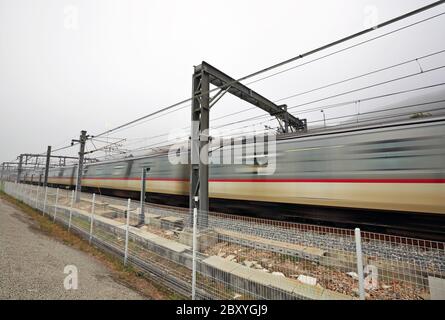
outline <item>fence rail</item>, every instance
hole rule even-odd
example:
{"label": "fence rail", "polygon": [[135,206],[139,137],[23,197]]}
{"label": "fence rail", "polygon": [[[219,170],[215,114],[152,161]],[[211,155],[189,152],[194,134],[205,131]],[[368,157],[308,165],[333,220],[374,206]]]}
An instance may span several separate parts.
{"label": "fence rail", "polygon": [[74,192],[67,189],[43,188],[38,186],[1,181],[0,187],[5,193],[39,211],[53,221],[62,225],[90,242],[94,246],[113,255],[164,285],[172,291],[186,298],[203,299],[355,299],[399,300],[445,299],[445,243],[392,236],[355,230],[343,229],[235,216],[222,213],[208,213],[208,225],[204,230],[196,225],[201,213],[149,203],[143,204],[145,220],[141,226],[141,203],[99,195],[82,193],[80,202],[74,202]]}

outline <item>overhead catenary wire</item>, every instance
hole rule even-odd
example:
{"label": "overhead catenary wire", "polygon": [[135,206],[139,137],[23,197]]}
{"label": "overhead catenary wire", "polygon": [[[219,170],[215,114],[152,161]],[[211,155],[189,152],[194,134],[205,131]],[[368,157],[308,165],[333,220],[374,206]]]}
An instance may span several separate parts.
{"label": "overhead catenary wire", "polygon": [[[414,92],[422,90],[430,89],[438,87],[445,85],[445,83],[439,83],[431,85],[404,90],[403,90],[380,95],[351,100],[334,104],[321,106],[316,108],[303,110],[299,111],[296,115],[312,112],[318,111],[324,109],[328,109],[353,104],[359,101],[364,102],[373,100],[383,98]],[[274,121],[275,119],[269,115],[261,115],[256,117],[245,119],[223,124],[219,126],[212,127],[211,129],[220,129],[228,126],[251,121],[269,118],[266,122]],[[164,144],[169,142],[169,140],[165,140],[148,146],[150,147]],[[165,136],[169,135],[169,133],[159,135],[155,136],[146,138],[147,139]],[[136,149],[131,151],[140,151],[140,149]],[[181,137],[184,139],[188,138],[188,136]]]}
{"label": "overhead catenary wire", "polygon": [[295,109],[304,106],[331,99],[335,98],[352,93],[368,89],[375,88],[375,87],[391,83],[398,81],[403,80],[416,76],[439,70],[445,68],[445,65],[433,68],[423,71],[421,71],[400,77],[370,85],[352,90],[329,96],[304,103],[290,107],[288,107],[288,110]]}
{"label": "overhead catenary wire", "polygon": [[[335,86],[341,84],[356,80],[385,71],[405,65],[422,60],[426,58],[432,57],[445,52],[445,50],[441,50],[432,53],[415,58],[407,60],[402,62],[381,68],[368,72],[355,76],[331,83],[318,87],[286,96],[273,101],[274,103],[278,103],[288,99],[304,95]],[[212,121],[216,121],[253,110],[257,110],[258,109],[255,107],[245,109],[212,119]]]}
{"label": "overhead catenary wire", "polygon": [[[327,127],[332,128],[355,124],[355,125],[364,123],[378,119],[379,120],[385,120],[409,115],[406,113],[402,113],[389,115],[370,118],[365,118],[358,121],[353,119],[357,116],[368,116],[374,114],[391,111],[429,105],[434,104],[441,103],[445,103],[445,100],[438,100],[436,101],[431,101],[423,103],[411,104],[403,106],[396,107],[383,110],[376,110],[353,115],[349,115],[338,117],[326,119],[330,121],[334,120],[338,120],[348,118],[352,119],[352,121],[330,126]],[[171,141],[162,141],[157,143],[156,143],[131,150],[132,154],[133,153],[144,151],[156,148],[156,146],[160,146],[157,148],[167,147],[167,142],[174,143]],[[235,134],[229,134],[227,135],[219,135],[215,138],[222,139],[228,137],[232,138],[236,138],[238,136]],[[445,110],[445,106],[436,108],[423,110],[423,112],[430,112],[434,111]],[[261,133],[261,130],[250,130],[252,131],[242,132],[242,135],[249,134]],[[310,124],[323,122],[325,120],[317,120],[308,122]],[[244,128],[251,127],[251,125],[241,127],[235,129],[239,130]],[[266,123],[274,120],[275,119],[270,119],[261,123]],[[101,157],[103,158],[107,156]]]}
{"label": "overhead catenary wire", "polygon": [[[324,106],[316,108],[309,110],[304,110],[300,112],[302,113],[316,111],[323,109],[327,109],[356,103],[357,101],[364,102],[398,95],[439,87],[445,85],[445,81],[444,83],[442,83],[405,90],[388,93],[386,94],[368,97],[357,99],[359,100],[351,100],[331,105]],[[170,140],[162,140],[162,141],[135,149],[129,151],[131,152],[135,152],[147,150],[151,149],[157,146],[163,147],[162,146],[172,142]],[[214,127],[211,129],[219,129],[227,126],[241,123],[246,122],[252,120],[257,120],[261,118],[271,117],[267,115],[263,115],[250,119],[245,119],[238,121],[224,124],[218,127]],[[408,105],[403,107],[399,107],[382,110],[374,111],[377,112],[382,112],[417,106],[428,104],[437,103],[442,102],[442,99],[437,101]],[[261,124],[276,120],[273,118],[271,118],[259,124]],[[233,130],[237,130],[253,126],[251,125],[238,128],[234,128]],[[189,136],[184,136],[179,138],[185,139]],[[344,116],[349,118],[350,116]],[[308,123],[314,123],[313,121]]]}
{"label": "overhead catenary wire", "polygon": [[[305,91],[294,94],[274,101],[276,103],[292,97],[300,96],[309,93],[337,85],[349,82],[355,80],[384,71],[385,71],[411,63],[441,54],[445,52],[445,50],[442,50],[434,52],[415,58],[411,59],[378,69],[338,81]],[[245,112],[257,108],[253,107],[255,108],[250,108],[217,118],[212,120],[213,122],[220,120],[224,118]],[[140,140],[145,140],[157,138],[169,135],[169,133],[164,133],[158,135],[142,138]],[[414,73],[413,75],[419,75],[424,72],[419,73]],[[384,84],[383,83],[372,85],[374,86]],[[189,129],[189,127],[184,127],[183,130]],[[394,79],[389,81],[395,81],[400,79]],[[248,121],[253,119],[250,118],[245,120]],[[355,89],[358,91],[363,89]],[[268,117],[268,115],[264,115],[264,117]],[[432,71],[431,69],[426,71]],[[135,142],[131,144],[136,144]]]}
{"label": "overhead catenary wire", "polygon": [[[228,83],[223,86],[223,89],[240,82],[254,77],[301,59],[338,45],[382,28],[416,15],[429,10],[445,3],[445,0],[441,0],[422,7],[394,18],[386,21],[375,26],[361,31],[314,49],[273,65],[250,74],[232,82]],[[192,101],[192,99],[200,97],[205,94],[208,94],[218,89],[212,89],[207,91],[168,106],[141,117],[95,135],[97,137],[112,133],[120,129],[131,125],[179,106],[185,103]],[[427,18],[420,22],[411,25],[411,26],[435,18],[444,14],[443,13]],[[408,28],[410,26],[405,26],[404,28]]]}
{"label": "overhead catenary wire", "polygon": [[[358,113],[358,114],[340,116],[336,117],[327,118],[326,121],[337,120],[354,117],[359,116],[364,116],[378,113],[382,113],[392,111],[411,108],[422,106],[424,106],[441,103],[445,103],[444,99],[439,100],[431,101],[420,103],[410,104],[386,109],[382,110],[376,110]],[[389,115],[384,117],[366,118],[362,120],[374,119],[372,120],[379,119],[384,119],[388,117],[392,117],[394,115]],[[434,109],[422,110],[422,112],[426,112],[440,110],[445,109],[445,105],[444,107]],[[324,120],[315,120],[307,122],[311,124],[317,123],[324,122]],[[399,114],[396,116],[402,116],[407,114]]]}
{"label": "overhead catenary wire", "polygon": [[[445,1],[437,1],[433,3],[393,19],[387,21],[372,28],[367,29],[347,37],[341,39],[326,45],[284,61],[236,80],[230,84],[243,81],[292,62],[303,58],[339,44],[386,26],[405,19],[409,17],[431,9],[444,3]],[[275,75],[282,73],[321,59],[371,41],[378,39],[382,37],[430,20],[441,16],[445,13],[442,13],[429,17],[400,28],[371,39],[369,39],[349,47],[337,51],[324,56],[296,66],[281,71],[274,74]],[[96,137],[111,133],[128,126],[134,124],[143,120],[170,110],[176,107],[180,107],[179,110],[190,106],[180,106],[192,100],[192,98],[189,98],[149,114],[143,117],[139,118],[117,127],[106,131],[95,136]],[[55,149],[53,152],[64,150],[73,147],[78,143],[75,144]],[[252,83],[265,79],[273,75],[268,76],[254,81]],[[215,89],[201,93],[201,95],[214,91]],[[292,108],[298,107],[297,105]]]}
{"label": "overhead catenary wire", "polygon": [[[389,66],[372,71],[356,76],[315,88],[287,96],[274,101],[276,103],[292,98],[314,92],[351,81],[358,79],[394,68],[431,57],[445,52],[445,50],[441,50]],[[333,53],[320,57],[325,58],[334,54],[339,53],[357,46],[393,33],[432,19],[445,14],[445,13],[441,13],[406,26],[392,31],[379,36],[359,43],[337,51]],[[191,103],[181,107],[181,104],[191,101],[188,99],[173,105],[173,107],[180,107],[175,110],[170,110],[170,111],[147,120],[154,120],[180,110],[190,107]],[[256,107],[249,108],[213,119],[213,121],[217,121],[221,119],[236,115],[256,109]],[[285,70],[287,71],[292,70],[298,67],[320,60],[319,58],[318,58]],[[55,152],[65,150],[77,145],[78,143],[77,143],[52,150]],[[406,76],[408,77],[435,70],[421,70],[421,72]],[[121,129],[128,126],[119,126],[119,128],[115,128],[113,132],[116,133]],[[389,80],[394,81],[404,79],[404,77],[399,79]],[[103,134],[94,136],[95,139]],[[294,106],[287,110],[298,107],[299,106]],[[135,124],[140,121],[135,121],[131,124]],[[249,83],[250,84],[257,82],[257,80]],[[276,75],[282,73],[282,72],[273,74]],[[263,80],[269,77],[266,77],[259,80]],[[162,134],[160,136],[169,135],[167,134]],[[444,68],[442,66],[436,69]],[[164,112],[161,109],[159,113]],[[311,102],[312,104],[319,101]],[[147,123],[145,121],[140,123]],[[269,115],[265,115],[266,118]],[[132,126],[128,128],[135,127]]]}
{"label": "overhead catenary wire", "polygon": [[[402,80],[404,80],[416,76],[422,75],[439,70],[444,69],[445,65],[440,66],[436,67],[426,70],[422,70],[418,72],[412,73],[411,74],[384,81],[356,89],[343,92],[337,94],[322,98],[314,100],[290,107],[288,107],[287,111],[294,109],[316,103],[339,97],[345,95],[368,89]],[[264,117],[270,117],[270,115],[262,115],[257,117],[246,119],[248,121]],[[278,102],[290,97],[285,97],[275,101]],[[234,123],[242,122],[243,120],[238,121]],[[298,113],[293,113],[294,115],[298,115]],[[227,116],[216,119],[218,120]]]}
{"label": "overhead catenary wire", "polygon": [[[427,86],[419,87],[411,89],[403,90],[386,94],[370,97],[358,99],[351,100],[334,104],[315,108],[306,110],[302,110],[294,114],[298,115],[330,108],[342,106],[355,103],[358,101],[363,102],[392,96],[397,95],[414,92],[422,90],[430,89],[438,87],[445,85],[445,81],[444,83],[439,83]],[[215,130],[222,127],[240,123],[245,122],[266,118],[271,117],[268,115],[262,115],[251,118],[240,120],[229,123],[224,124],[220,126],[214,127]],[[273,118],[270,120],[274,120]]]}
{"label": "overhead catenary wire", "polygon": [[[301,67],[320,60],[370,42],[395,33],[408,28],[444,15],[445,13],[442,13],[426,18],[408,25],[367,40],[358,43],[320,57],[292,67],[248,83],[246,85],[254,84],[255,83],[294,69]],[[277,103],[287,99],[330,87],[339,84],[358,79],[370,75],[420,60],[445,52],[445,50],[442,50],[390,66],[372,71],[352,78],[347,79],[321,87],[310,90],[310,91],[298,93],[291,96],[282,98],[273,102]],[[150,118],[151,114],[146,116],[147,121],[138,120],[138,119],[127,125],[123,125],[113,129],[113,133],[117,133],[121,131],[125,128],[129,129],[141,124],[154,120],[183,109],[191,107],[191,103],[183,106],[180,105],[192,101],[191,97],[171,106],[172,107],[180,107],[163,114],[164,109],[160,110],[161,114],[156,117]],[[256,110],[258,107],[252,107],[213,119],[213,121],[239,114],[252,110]],[[94,136],[97,137],[111,133],[111,131]],[[211,92],[216,89],[208,91]]]}
{"label": "overhead catenary wire", "polygon": [[[366,29],[354,34],[343,38],[307,52],[296,56],[253,73],[234,81],[235,82],[225,85],[228,86],[262,74],[306,57],[327,49],[348,41],[374,31],[403,20],[409,17],[414,16],[438,6],[444,4],[445,0],[437,1],[397,17],[384,22],[373,27]],[[97,137],[114,132],[119,129],[126,127],[153,116],[172,109],[192,100],[192,97],[161,109],[112,129],[108,130],[95,136]],[[386,35],[411,27],[418,24],[441,16],[445,13],[442,13],[426,18],[388,33],[372,39],[372,41]],[[74,145],[70,145],[54,149],[53,152],[56,152],[70,148],[78,144],[76,142]],[[215,90],[215,88],[206,92],[199,94],[201,95],[206,94]],[[286,71],[283,70],[273,75],[269,75],[268,77],[276,75]],[[343,52],[346,49],[343,49],[337,52]],[[290,70],[298,66],[287,69]],[[187,106],[183,106],[180,108],[184,108]],[[368,43],[371,39],[368,39]],[[359,45],[357,44],[351,47]],[[330,54],[324,57],[332,55]],[[318,59],[312,61],[318,61]]]}

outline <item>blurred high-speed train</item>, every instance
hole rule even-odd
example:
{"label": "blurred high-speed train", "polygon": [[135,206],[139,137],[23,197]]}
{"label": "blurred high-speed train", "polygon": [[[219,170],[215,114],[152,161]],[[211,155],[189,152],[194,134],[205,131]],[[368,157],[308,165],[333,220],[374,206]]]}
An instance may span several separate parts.
{"label": "blurred high-speed train", "polygon": [[[210,195],[210,209],[221,212],[286,220],[295,220],[309,222],[325,221],[338,225],[370,226],[395,230],[415,231],[431,239],[443,239],[445,232],[445,117],[436,117],[356,128],[346,128],[305,134],[281,136],[276,143],[276,158],[276,171],[271,175],[261,175],[262,159],[249,164],[228,164],[210,165],[209,191]],[[150,167],[146,192],[151,202],[188,207],[190,165],[174,165],[169,162],[167,151],[136,158],[131,158],[85,165],[82,187],[103,194],[139,198],[141,168]],[[75,183],[76,166],[50,169],[49,185],[73,187]],[[31,173],[27,172],[26,179],[31,181]],[[234,147],[226,144],[223,149]]]}

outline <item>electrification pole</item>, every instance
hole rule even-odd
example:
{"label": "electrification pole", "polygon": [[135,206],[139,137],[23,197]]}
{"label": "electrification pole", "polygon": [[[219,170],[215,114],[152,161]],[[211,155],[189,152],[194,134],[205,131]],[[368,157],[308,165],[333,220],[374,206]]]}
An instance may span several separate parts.
{"label": "electrification pole", "polygon": [[[272,116],[276,117],[280,125],[282,133],[299,132],[307,132],[307,120],[297,118],[288,112],[286,105],[277,105],[214,67],[203,61],[201,65],[195,66],[192,81],[192,95],[191,118],[192,122],[190,147],[191,159],[189,204],[191,217],[190,221],[193,221],[193,209],[198,208],[197,227],[201,230],[208,228],[209,192],[209,169],[208,165],[209,159],[209,146],[211,139],[209,135],[209,116],[210,110],[221,98],[224,94],[229,93],[267,112]],[[220,89],[218,93],[210,97],[210,83]],[[198,196],[198,201],[193,200]]]}
{"label": "electrification pole", "polygon": [[48,178],[50,162],[51,154],[51,146],[48,146],[47,150],[46,161],[45,171],[44,182],[44,187],[46,187],[48,182]]}
{"label": "electrification pole", "polygon": [[17,183],[20,183],[20,178],[22,170],[23,155],[20,155],[19,158],[18,170],[17,175]]}
{"label": "electrification pole", "polygon": [[2,163],[2,167],[0,181],[3,181],[3,177],[4,173],[5,163]]}
{"label": "electrification pole", "polygon": [[87,134],[86,136],[87,131],[83,130],[82,129],[81,134],[79,140],[72,140],[72,145],[76,142],[80,144],[79,159],[77,178],[75,191],[76,195],[76,203],[80,202],[81,187],[81,183],[83,171],[83,166],[85,150],[85,144],[88,138]]}
{"label": "electrification pole", "polygon": [[150,170],[150,168],[148,167],[144,167],[142,168],[141,181],[141,186],[140,205],[140,210],[139,225],[143,225],[145,222],[145,209],[144,207],[146,199],[146,175]]}

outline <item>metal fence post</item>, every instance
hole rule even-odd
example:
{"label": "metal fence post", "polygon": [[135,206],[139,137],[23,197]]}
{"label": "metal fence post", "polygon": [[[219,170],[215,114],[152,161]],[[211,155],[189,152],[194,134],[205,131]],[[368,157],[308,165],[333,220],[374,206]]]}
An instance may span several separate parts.
{"label": "metal fence post", "polygon": [[362,253],[361,238],[361,232],[359,228],[356,228],[355,231],[356,252],[357,262],[357,270],[359,285],[359,292],[360,300],[365,300],[364,282],[363,261]]}
{"label": "metal fence post", "polygon": [[[198,211],[196,205],[193,210],[193,226],[192,247],[192,300],[196,300],[196,262],[197,242],[197,219]],[[196,199],[199,197],[195,197],[195,202],[199,201]]]}
{"label": "metal fence post", "polygon": [[29,190],[28,185],[25,184],[24,186],[23,193],[23,199],[24,203],[27,203],[27,200],[28,188]]}
{"label": "metal fence post", "polygon": [[141,185],[140,204],[140,213],[138,225],[143,225],[145,222],[145,211],[146,191],[146,176],[150,169],[149,167],[144,167],[142,168],[141,181]]}
{"label": "metal fence post", "polygon": [[90,245],[92,240],[93,226],[94,220],[95,202],[95,193],[93,193],[92,206],[91,210],[90,225],[90,230],[89,243]]}
{"label": "metal fence post", "polygon": [[130,211],[131,199],[128,199],[127,208],[126,227],[125,246],[124,259],[124,263],[125,267],[127,265],[128,253],[128,249],[129,233],[129,229]]}
{"label": "metal fence post", "polygon": [[43,217],[45,214],[47,199],[48,187],[45,187],[45,193],[44,200],[43,213]]}
{"label": "metal fence post", "polygon": [[70,207],[69,216],[68,231],[70,231],[72,218],[72,214],[74,202],[75,196],[75,192],[76,191],[72,190],[72,194],[71,203]]}
{"label": "metal fence post", "polygon": [[57,210],[58,202],[59,192],[59,188],[57,188],[56,191],[56,196],[54,210],[54,215],[53,222],[57,221],[56,220]]}

